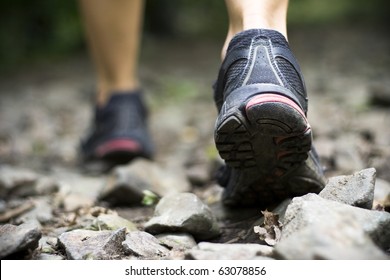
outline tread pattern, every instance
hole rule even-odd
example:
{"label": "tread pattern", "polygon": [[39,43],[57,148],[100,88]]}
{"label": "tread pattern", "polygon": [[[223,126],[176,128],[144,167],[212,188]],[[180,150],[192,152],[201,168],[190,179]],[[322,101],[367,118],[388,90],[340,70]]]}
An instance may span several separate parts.
{"label": "tread pattern", "polygon": [[286,198],[311,192],[317,192],[322,189],[322,184],[308,173],[306,164],[312,145],[312,135],[310,126],[305,117],[295,109],[288,105],[281,102],[267,102],[269,103],[255,104],[247,109],[244,105],[231,112],[222,120],[218,119],[215,134],[216,147],[232,174],[225,190],[223,199],[225,204],[233,206],[240,205],[268,205]]}

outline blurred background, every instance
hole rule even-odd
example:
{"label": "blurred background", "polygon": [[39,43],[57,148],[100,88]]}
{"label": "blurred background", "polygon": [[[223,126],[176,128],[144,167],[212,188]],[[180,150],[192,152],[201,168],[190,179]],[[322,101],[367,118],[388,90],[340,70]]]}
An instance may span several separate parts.
{"label": "blurred background", "polygon": [[[60,1],[42,0],[38,1],[16,0],[2,0],[0,6],[1,10],[0,41],[0,71],[6,71],[12,69],[25,67],[20,63],[25,63],[63,58],[85,51],[85,45],[82,27],[77,5],[77,1]],[[197,38],[211,37],[221,39],[225,34],[227,27],[227,16],[224,1],[220,0],[151,0],[146,2],[145,36],[160,36],[182,38],[197,36]],[[389,21],[389,1],[383,0],[374,0],[370,1],[360,0],[291,0],[288,20],[290,30],[301,28],[315,28],[326,25],[336,26],[342,24],[353,27],[357,24],[362,25],[373,25],[382,28],[387,28]]]}

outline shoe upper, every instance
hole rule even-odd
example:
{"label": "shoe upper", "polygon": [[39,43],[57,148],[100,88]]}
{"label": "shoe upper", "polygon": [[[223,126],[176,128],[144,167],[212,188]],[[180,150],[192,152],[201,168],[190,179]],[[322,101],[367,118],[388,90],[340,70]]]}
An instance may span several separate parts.
{"label": "shoe upper", "polygon": [[307,111],[307,95],[304,80],[298,63],[291,51],[288,42],[282,34],[274,30],[260,29],[253,29],[240,32],[231,40],[224,60],[220,69],[217,82],[215,86],[214,98],[219,112],[224,101],[231,92],[240,87],[253,84],[264,84],[269,85],[267,92],[274,91],[291,99],[301,107],[306,115]]}
{"label": "shoe upper", "polygon": [[98,147],[108,141],[118,139],[129,139],[137,143],[139,150],[134,152],[140,156],[150,158],[153,153],[153,145],[147,129],[147,124],[148,112],[143,100],[141,92],[131,93],[120,93],[113,93],[105,106],[95,108],[95,114],[90,132],[86,138],[81,144],[81,149],[84,159],[89,159],[98,158],[97,151]]}

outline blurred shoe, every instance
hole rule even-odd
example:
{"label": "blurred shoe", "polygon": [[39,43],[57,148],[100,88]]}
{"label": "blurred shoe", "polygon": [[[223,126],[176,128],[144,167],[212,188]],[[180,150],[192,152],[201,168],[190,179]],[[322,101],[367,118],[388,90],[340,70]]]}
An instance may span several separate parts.
{"label": "blurred shoe", "polygon": [[292,53],[284,36],[277,31],[260,29],[254,29],[239,33],[230,42],[226,56],[220,69],[214,95],[219,114],[215,128],[215,142],[220,155],[227,164],[218,181],[225,189],[223,195],[223,203],[228,206],[249,206],[266,207],[290,197],[299,196],[310,192],[319,193],[325,185],[325,178],[312,143],[312,131],[307,119],[308,102],[303,78],[298,64]]}
{"label": "blurred shoe", "polygon": [[82,141],[80,149],[83,163],[87,164],[96,163],[105,163],[105,169],[109,169],[116,165],[128,163],[136,157],[151,158],[153,154],[153,145],[147,129],[147,110],[143,100],[141,92],[127,93],[118,92],[113,94],[105,106],[100,108],[96,107],[94,119],[90,132],[84,141]]}

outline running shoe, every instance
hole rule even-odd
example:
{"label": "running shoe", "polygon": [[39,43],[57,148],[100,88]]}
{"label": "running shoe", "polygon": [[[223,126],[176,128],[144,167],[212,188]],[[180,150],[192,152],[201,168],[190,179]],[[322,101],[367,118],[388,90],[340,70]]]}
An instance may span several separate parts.
{"label": "running shoe", "polygon": [[219,114],[216,121],[214,138],[220,155],[225,161],[226,165],[219,177],[219,183],[225,188],[223,194],[223,203],[228,206],[253,206],[265,208],[288,198],[321,191],[325,184],[325,178],[312,142],[312,130],[307,119],[308,101],[303,77],[299,66],[284,36],[277,31],[264,29],[252,29],[237,34],[230,42],[226,56],[221,66],[215,88],[214,97]]}
{"label": "running shoe", "polygon": [[122,92],[114,93],[104,107],[96,107],[93,124],[87,137],[82,141],[80,149],[83,163],[100,162],[104,162],[109,169],[116,165],[128,163],[133,159],[139,157],[148,158],[152,158],[154,148],[147,127],[147,120],[148,112],[142,97],[142,93],[138,91],[133,93],[124,93]]}

